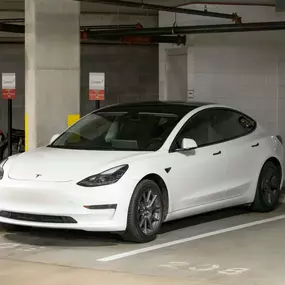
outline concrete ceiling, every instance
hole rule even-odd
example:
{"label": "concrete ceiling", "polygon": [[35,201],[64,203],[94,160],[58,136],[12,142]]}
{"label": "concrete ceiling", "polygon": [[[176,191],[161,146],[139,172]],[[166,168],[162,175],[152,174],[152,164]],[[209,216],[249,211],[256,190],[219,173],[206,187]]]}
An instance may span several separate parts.
{"label": "concrete ceiling", "polygon": [[[148,0],[144,0],[145,3],[149,3],[153,4],[173,6],[179,6],[185,4],[209,3],[207,4],[215,3],[236,4],[259,5],[275,5],[276,0],[205,0]],[[99,4],[87,3],[82,3],[81,7],[82,13],[107,13],[130,14],[153,14],[154,12],[138,9],[129,8],[125,7],[119,7]],[[24,0],[0,0],[0,12],[11,12],[24,11]],[[140,2],[143,0],[133,0],[132,1]]]}

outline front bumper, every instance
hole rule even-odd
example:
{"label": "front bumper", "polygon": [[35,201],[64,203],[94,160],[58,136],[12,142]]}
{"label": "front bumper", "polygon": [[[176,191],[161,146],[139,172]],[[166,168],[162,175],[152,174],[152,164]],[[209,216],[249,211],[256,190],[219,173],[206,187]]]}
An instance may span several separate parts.
{"label": "front bumper", "polygon": [[[132,193],[136,185],[135,181],[121,180],[114,184],[106,186],[90,188],[82,187],[77,185],[73,182],[58,182],[60,183],[50,182],[18,181],[10,179],[5,179],[0,182],[0,222],[18,225],[49,228],[78,229],[88,231],[123,231],[126,229],[128,208]],[[71,222],[67,220],[60,221],[60,217],[66,217],[76,222]],[[56,222],[52,219],[57,218]],[[112,206],[108,208],[107,205]]]}

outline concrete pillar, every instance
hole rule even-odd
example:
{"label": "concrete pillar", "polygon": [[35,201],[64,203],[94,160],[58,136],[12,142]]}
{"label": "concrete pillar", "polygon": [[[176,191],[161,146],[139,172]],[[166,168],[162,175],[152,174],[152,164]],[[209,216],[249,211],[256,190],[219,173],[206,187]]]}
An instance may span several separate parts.
{"label": "concrete pillar", "polygon": [[26,140],[26,149],[30,150],[48,144],[52,135],[64,131],[68,126],[68,120],[78,116],[80,108],[80,25],[79,21],[80,15],[80,3],[72,0],[25,0],[25,71],[26,75],[25,84],[25,118]]}

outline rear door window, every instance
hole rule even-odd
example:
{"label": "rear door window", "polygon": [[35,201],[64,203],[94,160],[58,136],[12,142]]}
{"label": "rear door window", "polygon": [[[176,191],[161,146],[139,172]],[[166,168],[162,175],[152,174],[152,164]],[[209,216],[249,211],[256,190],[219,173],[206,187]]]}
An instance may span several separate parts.
{"label": "rear door window", "polygon": [[238,112],[233,110],[222,109],[218,109],[213,112],[211,120],[212,122],[212,126],[215,131],[224,141],[240,137],[245,135],[251,132],[255,127],[255,122],[251,119],[244,115]]}
{"label": "rear door window", "polygon": [[180,147],[183,138],[187,138],[195,140],[199,148],[200,147],[219,143],[243,136],[253,131],[256,125],[255,121],[243,114],[230,109],[212,108],[210,109],[204,110],[198,113],[191,118],[189,120],[183,127],[181,131],[178,135],[176,139],[173,143],[172,148]]}
{"label": "rear door window", "polygon": [[210,109],[208,110],[204,110],[193,116],[184,126],[177,139],[177,145],[181,145],[182,139],[185,138],[193,139],[197,143],[198,147],[200,147],[217,143],[223,139],[212,127],[212,118],[215,110]]}

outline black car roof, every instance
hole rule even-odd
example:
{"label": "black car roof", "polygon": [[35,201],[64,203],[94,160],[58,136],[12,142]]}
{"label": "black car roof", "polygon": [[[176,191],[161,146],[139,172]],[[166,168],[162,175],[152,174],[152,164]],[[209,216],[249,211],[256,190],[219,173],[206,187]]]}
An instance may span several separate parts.
{"label": "black car roof", "polygon": [[211,104],[213,103],[205,102],[201,102],[195,101],[191,102],[177,101],[143,101],[141,102],[122,103],[121,103],[110,106],[110,107],[123,106],[131,107],[132,106],[163,106],[167,105],[167,106],[171,105],[176,106],[181,106],[198,107]]}
{"label": "black car roof", "polygon": [[155,112],[156,111],[165,112],[186,114],[192,110],[202,106],[209,105],[213,103],[199,102],[190,102],[168,101],[146,101],[144,102],[124,103],[108,106],[101,109],[99,111],[107,112],[122,111],[126,110],[127,108],[138,111],[151,111]]}

